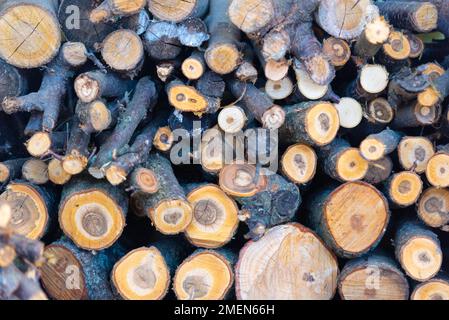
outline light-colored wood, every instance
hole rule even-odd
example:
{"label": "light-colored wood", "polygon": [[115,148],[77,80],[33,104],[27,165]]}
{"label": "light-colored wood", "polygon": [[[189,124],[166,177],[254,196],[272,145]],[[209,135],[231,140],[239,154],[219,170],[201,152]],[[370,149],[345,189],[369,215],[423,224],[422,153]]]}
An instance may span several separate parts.
{"label": "light-colored wood", "polygon": [[381,65],[376,64],[376,65],[368,64],[362,67],[359,80],[360,85],[367,93],[376,94],[381,92],[387,88],[389,81],[389,74],[385,67]]}
{"label": "light-colored wood", "polygon": [[194,245],[198,247],[213,249],[221,247],[230,241],[234,235],[239,224],[238,213],[238,208],[234,200],[229,197],[216,185],[207,185],[193,190],[187,197],[193,208],[193,217],[192,222],[186,229],[185,234],[188,240]]}
{"label": "light-colored wood", "polygon": [[255,195],[259,191],[263,189],[267,185],[267,181],[266,176],[261,175],[257,176],[256,167],[248,164],[233,164],[225,166],[220,172],[219,179],[220,187],[223,191],[232,196],[241,197],[250,197]]}
{"label": "light-colored wood", "polygon": [[391,59],[396,60],[403,60],[409,57],[411,50],[410,43],[408,39],[402,32],[396,31],[392,31],[389,36],[388,40],[383,46],[383,53]]}
{"label": "light-colored wood", "polygon": [[418,173],[422,173],[426,171],[426,169],[428,162],[433,156],[435,152],[434,146],[430,140],[424,137],[413,137],[407,136],[402,139],[398,146],[398,154],[401,165],[405,170],[412,170]]}
{"label": "light-colored wood", "polygon": [[265,91],[269,97],[273,99],[274,100],[281,100],[286,98],[291,95],[294,89],[294,86],[292,82],[289,77],[285,77],[285,78],[279,81],[276,81],[268,80],[265,85]]}
{"label": "light-colored wood", "polygon": [[158,249],[154,247],[147,248],[143,247],[134,250],[130,252],[116,263],[113,269],[111,277],[113,285],[123,299],[130,300],[159,300],[164,298],[168,290],[170,281],[170,272],[164,258]]}
{"label": "light-colored wood", "polygon": [[348,97],[344,97],[340,99],[339,103],[335,104],[335,106],[339,114],[340,122],[340,127],[351,129],[357,127],[361,122],[363,118],[363,110],[361,105],[357,100]]}
{"label": "light-colored wood", "polygon": [[316,173],[317,163],[317,156],[315,152],[312,148],[307,145],[303,144],[297,144],[289,147],[282,157],[281,163],[282,167],[282,171],[289,179],[295,183],[300,184],[306,184],[310,182],[314,177]]}
{"label": "light-colored wood", "polygon": [[272,228],[258,241],[250,241],[241,250],[238,264],[236,266],[236,295],[238,300],[324,300],[333,298],[337,286],[338,268],[337,260],[333,254],[313,232],[299,224],[287,224]]}
{"label": "light-colored wood", "polygon": [[449,231],[448,225],[449,223],[449,190],[441,188],[430,187],[424,191],[417,205],[417,209],[418,217],[427,225],[434,228],[440,228],[445,231]]}
{"label": "light-colored wood", "polygon": [[48,167],[48,172],[49,180],[53,183],[57,185],[63,185],[69,181],[71,179],[72,175],[71,175],[65,171],[60,160],[56,159],[53,159],[49,162]]}
{"label": "light-colored wood", "polygon": [[61,44],[61,34],[58,20],[55,15],[57,8],[57,1],[40,1],[31,0],[27,1],[7,2],[0,4],[0,33],[2,37],[0,48],[0,57],[8,63],[21,68],[36,68],[48,63],[55,57]]}
{"label": "light-colored wood", "polygon": [[411,300],[449,300],[449,281],[445,278],[441,278],[437,277],[431,280],[425,282],[421,284],[417,285],[410,297]]}
{"label": "light-colored wood", "polygon": [[30,159],[23,164],[22,171],[22,176],[28,181],[37,185],[41,185],[47,183],[49,179],[48,171],[48,167],[47,163],[41,160],[37,159]]}
{"label": "light-colored wood", "polygon": [[157,177],[153,171],[149,169],[140,167],[134,170],[131,175],[130,179],[132,187],[136,189],[135,191],[139,191],[151,194],[156,193],[159,189],[159,183]]}
{"label": "light-colored wood", "polygon": [[[175,22],[179,22],[184,20],[192,16],[195,17],[201,17],[204,12],[207,8],[208,1],[200,0],[166,0],[162,1],[158,0],[148,0],[148,9],[157,19],[161,20],[165,20]],[[199,6],[200,10],[196,10]]]}
{"label": "light-colored wood", "polygon": [[63,52],[63,56],[65,61],[74,67],[80,67],[86,63],[88,59],[87,54],[87,50],[84,44],[80,42],[67,42],[60,48]]}
{"label": "light-colored wood", "polygon": [[418,94],[417,100],[419,104],[423,107],[427,107],[427,108],[435,106],[435,104],[437,104],[440,99],[440,98],[437,92],[431,86]]}
{"label": "light-colored wood", "polygon": [[237,48],[234,44],[230,43],[225,43],[218,45],[216,45],[206,51],[205,56],[206,61],[210,69],[219,74],[228,74],[235,70],[240,63],[241,55]]}
{"label": "light-colored wood", "polygon": [[195,80],[199,79],[203,75],[206,70],[206,67],[203,55],[200,52],[196,53],[196,52],[183,61],[181,68],[181,69],[183,73],[187,78],[191,80]]}
{"label": "light-colored wood", "polygon": [[132,15],[136,14],[146,6],[147,0],[131,0],[133,1],[125,0],[104,0],[99,6],[92,10],[89,16],[89,20],[93,23],[99,23],[104,22],[110,20],[114,20],[114,16],[123,17]]}
{"label": "light-colored wood", "polygon": [[383,17],[378,17],[372,21],[367,24],[364,30],[358,39],[354,47],[355,54],[362,57],[367,58],[373,57],[379,50],[383,44],[387,41],[391,31],[391,27],[388,24]]}
{"label": "light-colored wood", "polygon": [[313,141],[315,141],[319,145],[325,145],[333,141],[336,136],[340,126],[340,119],[337,110],[333,104],[326,102],[316,104],[313,108],[311,108],[307,114],[305,122],[306,131],[307,131]]}
{"label": "light-colored wood", "polygon": [[290,65],[289,61],[285,59],[282,59],[278,61],[274,60],[269,60],[265,62],[264,67],[264,73],[267,79],[269,79],[273,81],[278,81],[286,77],[288,73],[290,66]]}
{"label": "light-colored wood", "polygon": [[426,171],[426,175],[427,179],[431,185],[436,187],[443,188],[449,187],[449,153],[443,152],[438,152],[428,161]]}
{"label": "light-colored wood", "polygon": [[423,183],[419,175],[413,172],[408,171],[405,171],[394,174],[390,180],[388,186],[388,195],[391,200],[396,204],[402,207],[411,206],[409,205],[415,204],[422,192],[423,187]]}
{"label": "light-colored wood", "polygon": [[208,105],[207,101],[202,94],[197,91],[194,87],[186,85],[180,84],[171,85],[168,91],[168,97],[170,104],[178,110],[184,112],[188,112],[201,113],[207,110]]}
{"label": "light-colored wood", "polygon": [[348,148],[341,153],[338,158],[336,165],[336,172],[340,178],[344,181],[355,181],[363,179],[366,175],[368,171],[369,165],[368,161],[363,158],[357,148]]}
{"label": "light-colored wood", "polygon": [[273,17],[275,13],[275,3],[271,0],[264,0],[260,1],[252,0],[246,1],[233,1],[230,6],[228,13],[230,18],[234,25],[240,28],[243,32],[248,33],[255,32],[269,23]]}
{"label": "light-colored wood", "polygon": [[296,75],[297,85],[299,92],[305,97],[311,100],[317,100],[325,96],[329,89],[329,85],[320,85],[313,81],[308,74],[303,68],[296,68],[295,66],[294,70]]}
{"label": "light-colored wood", "polygon": [[158,204],[157,207],[150,210],[149,215],[153,223],[157,229],[167,235],[176,234],[184,230],[189,226],[192,221],[192,208],[188,202],[183,200],[166,200]]}
{"label": "light-colored wood", "polygon": [[234,277],[232,267],[227,259],[219,253],[212,251],[200,251],[187,258],[177,269],[173,281],[173,289],[176,295],[179,300],[219,300],[224,299],[231,287],[234,281]]}
{"label": "light-colored wood", "polygon": [[35,157],[40,157],[48,153],[52,145],[51,137],[49,133],[43,132],[37,132],[28,140],[26,144],[27,150],[30,154],[31,155]]}
{"label": "light-colored wood", "polygon": [[247,122],[247,117],[243,109],[238,106],[234,105],[235,106],[224,107],[220,112],[218,116],[218,122],[219,126],[224,132],[234,134],[232,133],[237,133],[242,130],[245,126]]}

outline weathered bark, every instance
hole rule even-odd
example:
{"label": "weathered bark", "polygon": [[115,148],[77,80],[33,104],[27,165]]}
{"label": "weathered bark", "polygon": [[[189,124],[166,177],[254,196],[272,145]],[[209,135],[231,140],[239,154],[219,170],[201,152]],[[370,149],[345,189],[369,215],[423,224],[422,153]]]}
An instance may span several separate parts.
{"label": "weathered bark", "polygon": [[368,183],[375,185],[385,181],[389,178],[392,172],[393,168],[393,163],[390,157],[387,156],[383,158],[376,161],[369,162],[368,170],[363,180]]}
{"label": "weathered bark", "polygon": [[0,60],[0,101],[3,101],[4,98],[11,97],[15,97],[20,96],[25,94],[28,89],[28,83],[27,79],[20,70]]}
{"label": "weathered bark", "polygon": [[81,173],[87,167],[88,159],[90,154],[89,149],[90,140],[91,136],[84,131],[82,129],[78,120],[72,121],[70,135],[68,140],[66,152],[62,162],[62,166],[66,172],[72,175],[76,175]]}
{"label": "weathered bark", "polygon": [[381,132],[376,134],[370,135],[364,139],[360,145],[360,151],[362,156],[369,161],[375,161],[380,159],[396,150],[402,138],[403,134],[401,133],[387,128]]}
{"label": "weathered bark", "polygon": [[367,23],[364,30],[360,35],[357,40],[354,47],[354,53],[358,56],[367,59],[375,56],[385,42],[387,41],[390,34],[390,27],[383,17],[375,18],[372,22]]}

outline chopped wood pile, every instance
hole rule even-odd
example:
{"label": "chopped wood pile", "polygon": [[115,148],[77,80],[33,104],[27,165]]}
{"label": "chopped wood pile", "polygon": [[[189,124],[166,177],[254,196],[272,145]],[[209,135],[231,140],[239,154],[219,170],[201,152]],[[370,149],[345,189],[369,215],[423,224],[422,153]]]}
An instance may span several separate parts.
{"label": "chopped wood pile", "polygon": [[449,243],[449,0],[76,0],[0,0],[0,300],[106,300],[113,299],[140,300],[302,299],[387,300],[449,300],[448,256]]}

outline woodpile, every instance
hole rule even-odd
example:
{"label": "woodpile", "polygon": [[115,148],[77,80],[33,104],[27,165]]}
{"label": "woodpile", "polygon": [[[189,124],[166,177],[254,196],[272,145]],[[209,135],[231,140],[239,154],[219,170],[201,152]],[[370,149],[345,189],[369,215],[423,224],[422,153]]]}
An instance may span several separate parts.
{"label": "woodpile", "polygon": [[446,258],[449,236],[449,0],[132,0],[0,0],[0,285],[0,300],[54,299],[59,300],[161,300],[284,299],[329,300],[449,300],[449,266]]}

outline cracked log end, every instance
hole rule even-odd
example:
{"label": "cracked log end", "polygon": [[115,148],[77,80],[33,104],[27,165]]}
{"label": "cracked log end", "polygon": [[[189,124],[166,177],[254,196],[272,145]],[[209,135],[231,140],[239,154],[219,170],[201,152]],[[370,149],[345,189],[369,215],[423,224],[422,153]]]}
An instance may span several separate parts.
{"label": "cracked log end", "polygon": [[173,280],[173,288],[176,295],[179,300],[221,300],[225,298],[233,284],[234,278],[232,267],[229,261],[222,255],[213,251],[203,251],[194,254],[187,258],[178,268]]}
{"label": "cracked log end", "polygon": [[128,300],[159,300],[164,298],[168,291],[170,282],[170,271],[163,256],[157,248],[153,247],[147,248],[143,247],[134,250],[130,252],[116,263],[113,269],[111,277],[112,282],[115,288],[122,298]]}
{"label": "cracked log end", "polygon": [[235,70],[239,65],[241,60],[241,56],[239,51],[236,45],[228,43],[218,43],[211,46],[206,50],[205,55],[205,59],[210,69],[219,74],[228,74]]}
{"label": "cracked log end", "polygon": [[232,23],[246,33],[251,33],[255,32],[264,27],[271,21],[275,13],[275,9],[272,0],[250,0],[248,1],[232,1],[229,7],[228,14]]}

